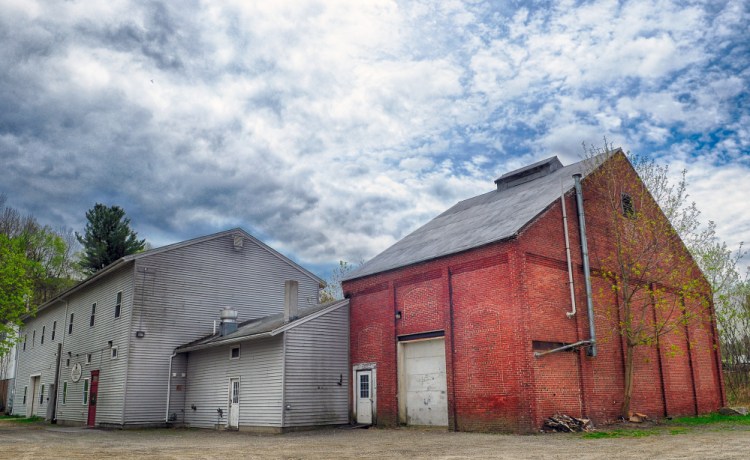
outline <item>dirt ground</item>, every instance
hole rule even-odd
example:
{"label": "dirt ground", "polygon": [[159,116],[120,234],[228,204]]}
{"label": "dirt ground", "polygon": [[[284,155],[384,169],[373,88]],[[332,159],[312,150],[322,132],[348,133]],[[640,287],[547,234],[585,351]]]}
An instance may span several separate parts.
{"label": "dirt ground", "polygon": [[276,435],[259,435],[240,432],[223,432],[185,429],[107,430],[61,427],[43,424],[27,425],[0,420],[0,459],[66,459],[70,458],[145,459],[275,458],[290,459],[367,458],[400,458],[461,459],[465,458],[582,459],[599,459],[658,458],[663,459],[706,458],[747,459],[750,451],[750,426],[725,427],[712,426],[693,428],[673,435],[668,429],[651,436],[598,439],[587,439],[578,434],[543,434],[527,436],[467,433],[410,429],[362,429],[336,428]]}

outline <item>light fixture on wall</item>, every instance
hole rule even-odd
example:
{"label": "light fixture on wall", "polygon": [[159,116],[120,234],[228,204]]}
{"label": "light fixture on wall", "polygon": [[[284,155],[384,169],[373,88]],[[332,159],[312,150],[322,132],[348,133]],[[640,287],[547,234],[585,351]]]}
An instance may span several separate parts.
{"label": "light fixture on wall", "polygon": [[145,333],[146,332],[138,330],[140,331],[136,331],[135,336],[138,338],[143,338],[145,335]]}
{"label": "light fixture on wall", "polygon": [[397,320],[402,318],[402,313],[401,311],[397,311],[395,315],[395,317]]}

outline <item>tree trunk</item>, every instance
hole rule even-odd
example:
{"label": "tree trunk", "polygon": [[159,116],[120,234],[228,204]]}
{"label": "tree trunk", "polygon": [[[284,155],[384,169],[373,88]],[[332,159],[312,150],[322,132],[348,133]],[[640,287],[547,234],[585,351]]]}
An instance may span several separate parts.
{"label": "tree trunk", "polygon": [[633,387],[634,365],[634,347],[626,341],[624,379],[624,383],[623,400],[621,410],[621,414],[625,419],[629,418],[630,407],[631,403]]}

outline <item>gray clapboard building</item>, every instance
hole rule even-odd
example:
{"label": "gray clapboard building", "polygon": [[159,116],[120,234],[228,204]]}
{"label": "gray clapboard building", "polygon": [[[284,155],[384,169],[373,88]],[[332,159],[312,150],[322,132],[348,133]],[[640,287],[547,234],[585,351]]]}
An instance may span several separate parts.
{"label": "gray clapboard building", "polygon": [[[322,393],[329,392],[335,401],[342,396],[335,391],[340,379],[346,399],[348,357],[348,301],[318,306],[322,280],[239,228],[124,257],[39,308],[36,316],[25,319],[18,348],[13,414],[38,415],[61,423],[119,427],[153,426],[181,422],[190,426],[282,429],[287,426],[347,423],[347,404],[315,405]],[[218,325],[222,309],[234,312]],[[236,320],[240,325],[231,335],[226,332]]]}

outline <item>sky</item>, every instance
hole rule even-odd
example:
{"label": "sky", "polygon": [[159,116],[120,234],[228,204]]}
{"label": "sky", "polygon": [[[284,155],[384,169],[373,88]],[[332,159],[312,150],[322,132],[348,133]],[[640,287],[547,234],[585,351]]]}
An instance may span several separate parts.
{"label": "sky", "polygon": [[0,192],[7,196],[7,204],[49,225],[83,231],[86,211],[97,202],[124,207],[136,232],[155,247],[239,226],[324,278],[339,260],[355,262],[371,258],[458,201],[494,189],[493,180],[505,172],[556,154],[565,165],[583,159],[582,143],[602,146],[604,137],[625,150],[644,154],[667,166],[675,177],[686,167],[690,197],[731,248],[750,239],[750,45],[750,4],[746,0],[674,1],[338,1],[185,1],[181,2],[0,0]]}

